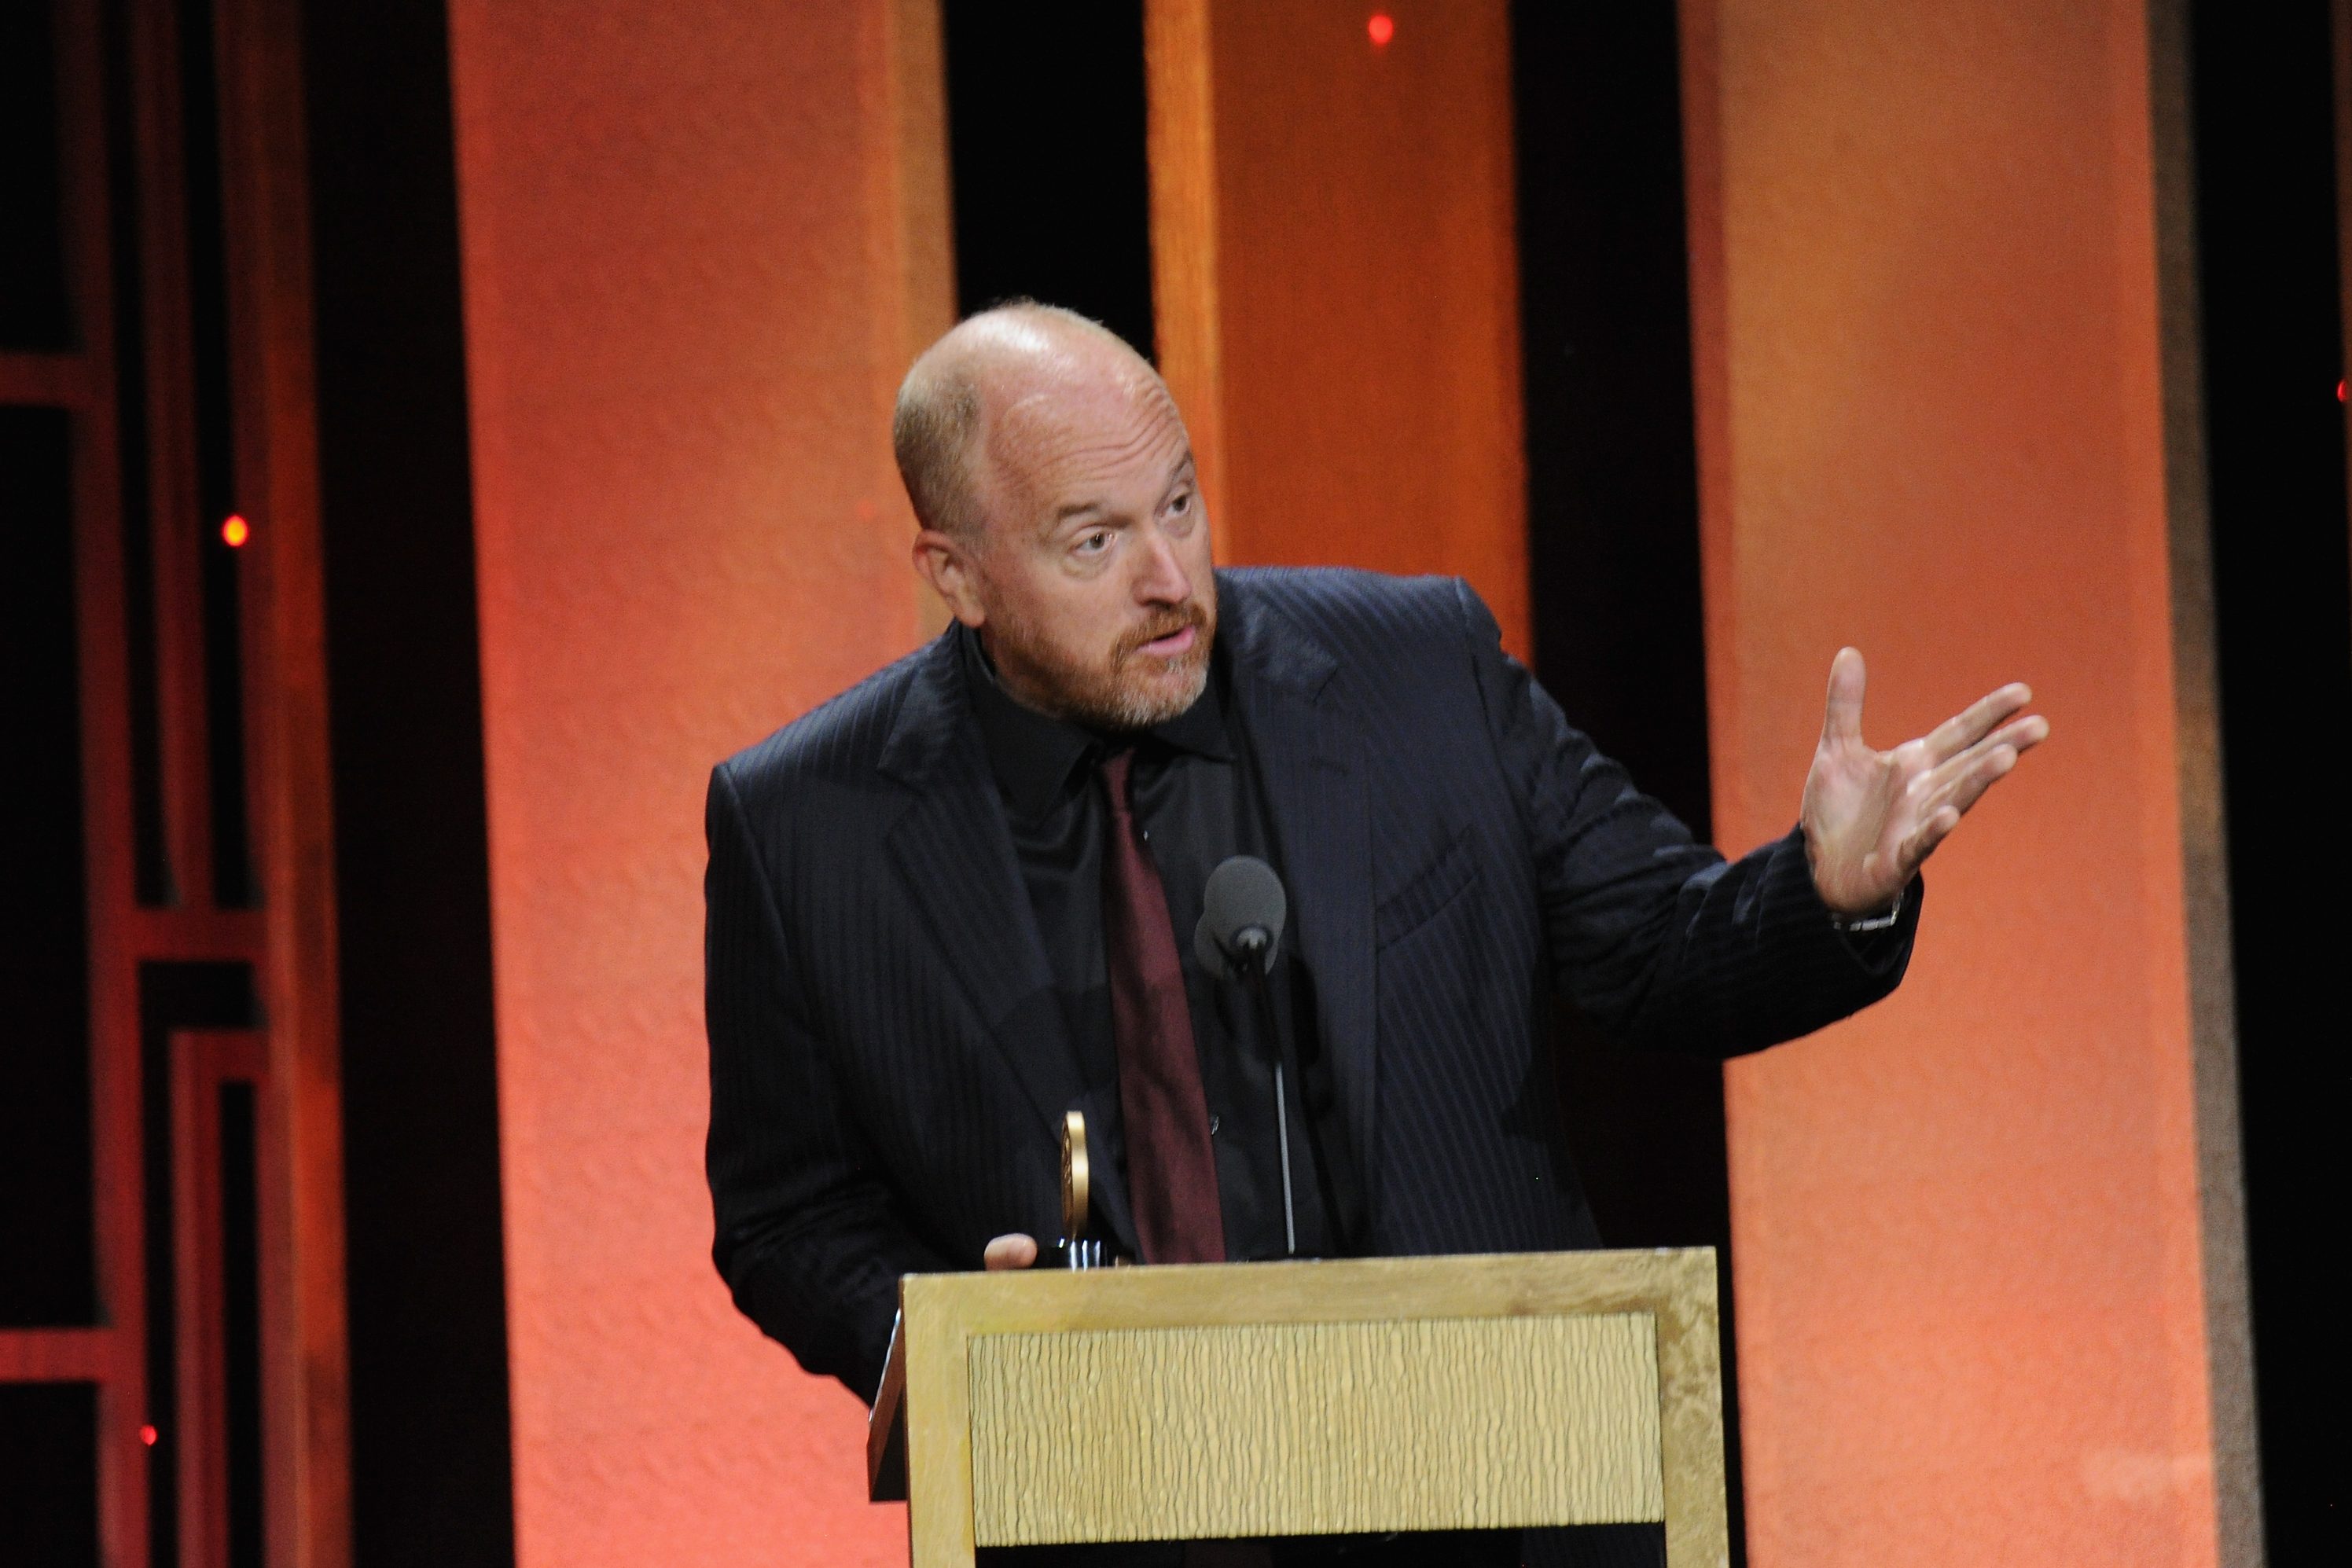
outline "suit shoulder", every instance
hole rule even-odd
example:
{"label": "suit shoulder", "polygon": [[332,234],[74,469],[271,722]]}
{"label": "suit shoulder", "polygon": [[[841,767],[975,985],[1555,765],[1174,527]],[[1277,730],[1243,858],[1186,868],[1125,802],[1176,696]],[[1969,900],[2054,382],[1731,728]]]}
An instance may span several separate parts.
{"label": "suit shoulder", "polygon": [[935,643],[908,653],[719,763],[717,769],[740,795],[762,795],[814,781],[858,779],[875,771],[901,708],[925,671],[926,662],[940,655]]}
{"label": "suit shoulder", "polygon": [[1392,647],[1401,641],[1438,638],[1460,642],[1470,605],[1479,604],[1475,593],[1459,578],[1441,576],[1402,577],[1348,568],[1260,568],[1232,572],[1234,585],[1338,648],[1370,639]]}

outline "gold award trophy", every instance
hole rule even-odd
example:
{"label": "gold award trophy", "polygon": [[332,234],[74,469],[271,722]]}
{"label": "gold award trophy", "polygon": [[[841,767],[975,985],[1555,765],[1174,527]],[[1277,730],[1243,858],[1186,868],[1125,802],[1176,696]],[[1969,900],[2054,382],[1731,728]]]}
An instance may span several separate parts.
{"label": "gold award trophy", "polygon": [[1061,1154],[1062,1238],[1060,1245],[1065,1267],[1071,1269],[1100,1268],[1106,1261],[1102,1241],[1087,1239],[1090,1202],[1090,1168],[1084,1113],[1074,1109],[1065,1113]]}

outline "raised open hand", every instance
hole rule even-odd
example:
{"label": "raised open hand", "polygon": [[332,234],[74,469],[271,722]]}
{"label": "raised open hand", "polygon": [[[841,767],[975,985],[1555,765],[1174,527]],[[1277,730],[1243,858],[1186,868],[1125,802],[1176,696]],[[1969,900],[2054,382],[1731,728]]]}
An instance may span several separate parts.
{"label": "raised open hand", "polygon": [[1859,651],[1843,648],[1832,663],[1822,732],[1804,789],[1801,817],[1814,884],[1824,904],[1843,915],[1859,916],[1887,909],[1927,858],[1990,787],[2049,735],[2049,722],[2036,715],[2017,717],[2032,695],[2023,684],[2011,684],[1989,694],[1929,733],[1884,752],[1872,749],[1861,736],[1866,668]]}

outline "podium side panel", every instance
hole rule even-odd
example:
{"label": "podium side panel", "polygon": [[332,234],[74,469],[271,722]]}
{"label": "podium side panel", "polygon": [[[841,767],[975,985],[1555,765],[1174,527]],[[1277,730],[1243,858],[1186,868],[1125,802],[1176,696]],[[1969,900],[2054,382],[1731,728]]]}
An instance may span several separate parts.
{"label": "podium side panel", "polygon": [[956,1276],[909,1276],[901,1281],[901,1333],[906,1336],[907,1358],[904,1394],[908,1492],[908,1540],[911,1568],[970,1568],[975,1558],[967,1360],[971,1340],[950,1304]]}
{"label": "podium side panel", "polygon": [[1657,1338],[1661,1384],[1661,1440],[1666,1505],[1664,1517],[1668,1568],[1728,1568],[1728,1531],[1725,1472],[1717,1270],[1713,1249],[1691,1249],[1664,1258],[1671,1277],[1657,1303]]}

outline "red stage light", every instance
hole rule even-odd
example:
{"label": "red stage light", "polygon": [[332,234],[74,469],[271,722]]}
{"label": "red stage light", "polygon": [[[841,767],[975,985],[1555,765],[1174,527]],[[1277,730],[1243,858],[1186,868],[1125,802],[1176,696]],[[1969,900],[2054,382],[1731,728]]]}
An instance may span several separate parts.
{"label": "red stage light", "polygon": [[248,541],[251,532],[250,526],[241,515],[232,515],[222,524],[221,536],[225,543],[231,548],[239,548]]}
{"label": "red stage light", "polygon": [[1391,17],[1383,12],[1372,16],[1368,21],[1368,34],[1374,47],[1385,47],[1394,37],[1395,26]]}
{"label": "red stage light", "polygon": [[152,1425],[142,1425],[139,1429],[139,1438],[144,1446],[152,1447],[157,1443],[159,1437],[157,1428]]}
{"label": "red stage light", "polygon": [[2347,381],[2340,379],[2338,383],[2337,393],[2339,403],[2346,402],[2347,394]]}

